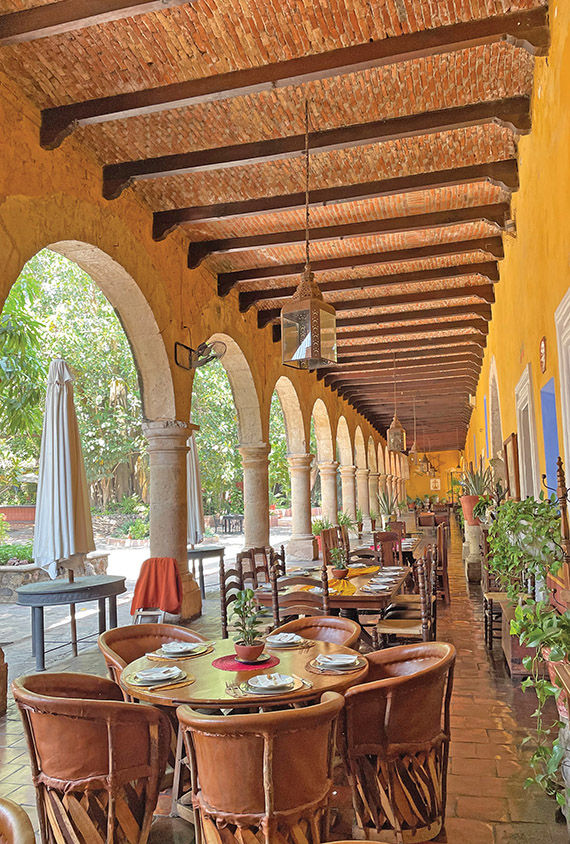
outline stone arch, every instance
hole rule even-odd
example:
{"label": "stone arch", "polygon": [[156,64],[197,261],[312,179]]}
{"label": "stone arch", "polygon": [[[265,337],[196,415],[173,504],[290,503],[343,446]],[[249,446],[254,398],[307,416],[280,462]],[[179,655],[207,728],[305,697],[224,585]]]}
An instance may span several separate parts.
{"label": "stone arch", "polygon": [[380,474],[388,474],[385,467],[384,454],[384,447],[382,442],[380,441],[377,448],[377,462],[378,470]]}
{"label": "stone arch", "polygon": [[489,382],[489,431],[490,457],[495,458],[502,455],[503,440],[498,382],[497,367],[495,357],[493,356],[490,363]]}
{"label": "stone arch", "polygon": [[285,376],[280,376],[277,381],[274,389],[278,397],[285,423],[285,428],[287,440],[287,449],[290,454],[303,454],[307,452],[306,438],[302,412],[298,395],[294,386],[289,378]]}
{"label": "stone arch", "polygon": [[129,342],[138,374],[144,418],[150,421],[171,420],[176,418],[176,410],[173,380],[165,345],[150,305],[135,280],[122,266],[103,250],[89,243],[73,240],[65,240],[49,244],[47,248],[73,261],[93,279],[117,313]]}
{"label": "stone arch", "polygon": [[354,440],[355,462],[357,468],[367,468],[366,449],[363,434],[360,425],[356,427]]}
{"label": "stone arch", "polygon": [[353,450],[348,425],[345,417],[341,416],[338,421],[337,426],[337,433],[336,440],[339,452],[340,460],[340,464],[343,466],[348,466],[353,465]]}
{"label": "stone arch", "polygon": [[389,450],[387,444],[384,448],[384,459],[385,471],[387,475],[392,475],[392,467],[391,454]]}
{"label": "stone arch", "polygon": [[317,442],[317,458],[319,462],[334,462],[335,456],[333,446],[332,432],[330,420],[328,411],[322,399],[317,398],[313,406],[312,413],[315,429],[315,434]]}
{"label": "stone arch", "polygon": [[227,334],[217,333],[208,338],[208,342],[221,341],[226,345],[226,352],[221,360],[229,380],[238,418],[238,429],[240,445],[263,445],[262,426],[259,399],[250,367],[244,352],[235,340]]}
{"label": "stone arch", "polygon": [[377,462],[376,451],[373,438],[370,436],[368,440],[368,467],[371,472],[377,472]]}

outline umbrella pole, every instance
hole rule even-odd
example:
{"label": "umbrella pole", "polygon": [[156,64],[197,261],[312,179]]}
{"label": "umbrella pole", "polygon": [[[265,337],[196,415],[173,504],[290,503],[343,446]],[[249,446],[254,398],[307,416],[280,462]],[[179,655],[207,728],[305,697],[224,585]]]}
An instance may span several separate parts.
{"label": "umbrella pole", "polygon": [[[75,604],[70,604],[71,637],[72,651],[73,656],[77,657],[78,653],[77,642],[77,634],[76,617]],[[68,583],[74,583],[74,572],[72,569],[68,569]]]}

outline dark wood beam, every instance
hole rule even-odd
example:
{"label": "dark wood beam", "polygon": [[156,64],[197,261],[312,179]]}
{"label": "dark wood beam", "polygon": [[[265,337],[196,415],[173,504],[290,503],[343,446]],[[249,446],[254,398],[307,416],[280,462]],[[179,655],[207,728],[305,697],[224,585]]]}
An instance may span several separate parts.
{"label": "dark wood beam", "polygon": [[51,2],[0,16],[0,46],[20,43],[53,36],[139,15],[159,11],[170,7],[184,5],[195,0],[119,0],[59,0],[59,2]]}
{"label": "dark wood beam", "polygon": [[[451,307],[444,305],[438,308],[420,309],[410,311],[382,313],[367,315],[360,315],[336,319],[337,328],[341,328],[354,326],[373,325],[383,326],[398,322],[409,322],[427,319],[439,319],[467,315],[477,315],[487,320],[491,319],[491,306],[482,304],[478,305],[468,304],[463,306]],[[442,322],[440,327],[445,327],[446,322]]]}
{"label": "dark wood beam", "polygon": [[[399,233],[445,227],[467,222],[485,222],[501,231],[510,217],[510,203],[497,203],[490,205],[479,206],[375,220],[371,220],[312,228],[310,232],[311,243],[367,236]],[[306,234],[303,229],[246,236],[190,243],[188,253],[188,268],[195,268],[208,256],[214,253],[229,254],[256,249],[299,245],[305,242]]]}
{"label": "dark wood beam", "polygon": [[350,339],[368,337],[395,336],[409,334],[419,334],[437,331],[448,337],[452,332],[468,328],[484,335],[488,334],[488,324],[486,320],[480,319],[466,319],[462,320],[445,322],[439,321],[424,323],[420,325],[411,324],[402,326],[385,326],[369,329],[359,329],[343,332],[337,335],[337,339]]}
{"label": "dark wood beam", "polygon": [[[505,41],[537,55],[545,55],[550,41],[545,7],[529,11],[469,21],[378,40],[275,63],[147,89],[74,103],[45,110],[42,114],[41,142],[45,148],[54,148],[77,126],[89,125],[187,107],[214,101],[222,101],[341,75],[359,72],[371,67],[380,67],[425,56],[439,55],[480,45]],[[17,13],[3,17],[13,18]],[[8,38],[11,29],[7,26]]]}
{"label": "dark wood beam", "polygon": [[[315,272],[370,265],[413,261],[479,252],[486,252],[498,259],[504,257],[503,241],[500,236],[481,239],[455,241],[407,249],[382,252],[375,252],[311,261],[311,269]],[[292,264],[267,266],[218,274],[218,295],[226,296],[238,282],[249,282],[292,275],[301,275],[304,268],[304,262]]]}
{"label": "dark wood beam", "polygon": [[[424,302],[436,302],[451,299],[459,299],[469,297],[476,297],[487,303],[494,303],[494,288],[490,284],[470,287],[465,286],[450,288],[443,288],[436,290],[428,290],[407,294],[397,294],[364,299],[340,300],[333,302],[336,312],[356,310],[363,308],[383,307]],[[489,263],[484,265],[464,265],[460,267],[444,268],[446,272],[446,277],[456,277],[453,273],[447,274],[447,270],[460,270],[459,276],[477,274],[481,274],[488,278],[496,271],[498,280],[498,265]],[[262,328],[280,318],[281,308],[258,310],[258,327]],[[420,280],[424,281],[433,280],[433,271],[429,270],[427,278],[417,279],[418,273],[411,273],[414,282]],[[368,286],[368,284],[360,285],[361,279],[353,280],[352,290]],[[464,272],[465,267],[475,267],[473,273]],[[388,284],[394,284],[391,276],[384,276]],[[325,282],[321,287],[321,292],[326,292],[327,287]],[[483,267],[492,267],[496,270],[482,270]]]}
{"label": "dark wood beam", "polygon": [[[396,382],[396,395],[404,395],[415,387],[428,388],[432,386],[445,386],[448,382],[456,381],[459,386],[477,382],[479,374],[473,371],[460,369],[456,371],[425,374],[412,374],[408,377],[399,377]],[[373,375],[366,378],[354,379],[341,379],[330,386],[337,390],[349,389],[373,395],[384,391],[394,396],[394,379],[377,375]]]}
{"label": "dark wood beam", "polygon": [[346,346],[339,345],[338,352],[339,363],[346,361],[348,357],[358,353],[388,354],[393,361],[393,351],[397,350],[397,358],[400,359],[402,353],[414,354],[427,352],[433,348],[433,354],[441,354],[449,350],[460,352],[469,350],[482,358],[485,341],[478,337],[469,335],[463,336],[435,338],[423,338],[416,340],[393,341],[388,345],[382,341],[363,344]]}
{"label": "dark wood beam", "polygon": [[[527,134],[530,130],[529,97],[515,97],[509,99],[478,103],[470,105],[323,130],[311,134],[310,149],[315,154],[370,144],[382,143],[416,136],[445,132],[476,125],[495,124],[508,128],[516,134]],[[305,134],[299,134],[266,140],[111,164],[103,167],[103,196],[108,199],[116,199],[132,181],[160,178],[294,158],[304,155]]]}
{"label": "dark wood beam", "polygon": [[[452,367],[458,364],[468,364],[478,368],[481,364],[481,358],[473,354],[454,354],[443,357],[435,357],[428,352],[429,356],[419,356],[409,359],[402,360],[400,354],[397,358],[396,365],[396,373],[413,369],[442,367],[443,368]],[[325,385],[338,376],[378,371],[394,372],[394,359],[392,355],[380,362],[376,357],[372,357],[367,361],[363,361],[346,365],[337,364],[333,370],[324,370]]]}
{"label": "dark wood beam", "polygon": [[[343,185],[312,190],[310,196],[310,207],[315,208],[364,200],[408,194],[414,192],[454,187],[482,182],[490,183],[510,193],[518,189],[518,172],[516,158],[444,170],[424,172],[415,174],[348,185]],[[153,236],[155,240],[163,240],[177,225],[207,221],[219,221],[299,209],[305,206],[305,192],[298,192],[290,194],[257,198],[202,206],[193,206],[153,212]]]}
{"label": "dark wood beam", "polygon": [[[444,378],[449,375],[466,374],[478,377],[480,372],[480,367],[467,361],[460,361],[453,364],[449,364],[444,367],[435,367],[427,362],[424,366],[396,370],[396,381],[397,387],[407,382],[418,378],[435,379]],[[336,372],[325,377],[325,386],[336,386],[342,384],[378,384],[382,383],[393,384],[393,373],[387,368],[382,370],[370,370],[359,372]]]}

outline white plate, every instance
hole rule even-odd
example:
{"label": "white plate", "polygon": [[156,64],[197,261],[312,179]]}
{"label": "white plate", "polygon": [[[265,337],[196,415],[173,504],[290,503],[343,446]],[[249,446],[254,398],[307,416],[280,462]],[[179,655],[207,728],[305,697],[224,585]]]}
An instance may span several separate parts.
{"label": "white plate", "polygon": [[299,644],[305,640],[299,634],[284,632],[281,633],[270,635],[265,638],[268,645],[276,647],[283,646],[289,646],[295,644]]}
{"label": "white plate", "polygon": [[380,584],[376,586],[372,585],[368,585],[361,587],[361,591],[367,592],[375,594],[388,594],[392,591],[390,587],[387,587]]}
{"label": "white plate", "polygon": [[140,685],[154,685],[176,680],[186,676],[184,672],[177,666],[158,666],[139,671],[135,674],[133,679]]}
{"label": "white plate", "polygon": [[174,641],[172,642],[165,642],[161,647],[162,652],[168,655],[185,654],[190,653],[205,646],[203,642],[192,642]]}
{"label": "white plate", "polygon": [[323,594],[323,587],[313,586],[308,588],[310,589],[306,590],[314,594]]}
{"label": "white plate", "polygon": [[332,654],[328,655],[324,654],[320,654],[315,660],[319,667],[328,667],[332,668],[353,667],[357,665],[359,659],[358,655],[344,654]]}
{"label": "white plate", "polygon": [[291,688],[294,684],[294,680],[293,676],[276,673],[267,675],[263,674],[254,676],[247,681],[247,686],[253,691],[261,693],[276,693]]}

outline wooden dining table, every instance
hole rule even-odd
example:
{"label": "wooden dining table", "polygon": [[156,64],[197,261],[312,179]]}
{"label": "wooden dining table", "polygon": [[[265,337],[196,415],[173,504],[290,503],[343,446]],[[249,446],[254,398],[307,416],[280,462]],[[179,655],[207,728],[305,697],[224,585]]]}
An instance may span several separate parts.
{"label": "wooden dining table", "polygon": [[[272,708],[307,704],[318,701],[325,691],[342,692],[366,679],[369,663],[362,657],[362,665],[350,672],[316,673],[306,666],[320,654],[355,653],[352,649],[331,642],[311,641],[309,647],[290,649],[266,647],[266,653],[279,659],[279,664],[267,669],[261,664],[253,670],[228,671],[216,667],[211,663],[218,658],[234,654],[234,642],[230,640],[215,640],[210,652],[181,659],[156,660],[145,656],[130,663],[121,673],[120,684],[126,693],[136,699],[161,706],[174,707],[185,704],[200,710],[224,711],[261,710],[268,705]],[[132,684],[130,680],[141,670],[159,665],[177,666],[193,679],[190,684],[161,690]],[[293,691],[281,691],[271,694],[241,692],[241,688],[253,675],[277,673],[292,675],[298,682],[299,687]],[[171,814],[193,820],[192,809],[184,798],[179,799],[182,765],[188,763],[183,757],[183,737],[180,728],[178,731]]]}

